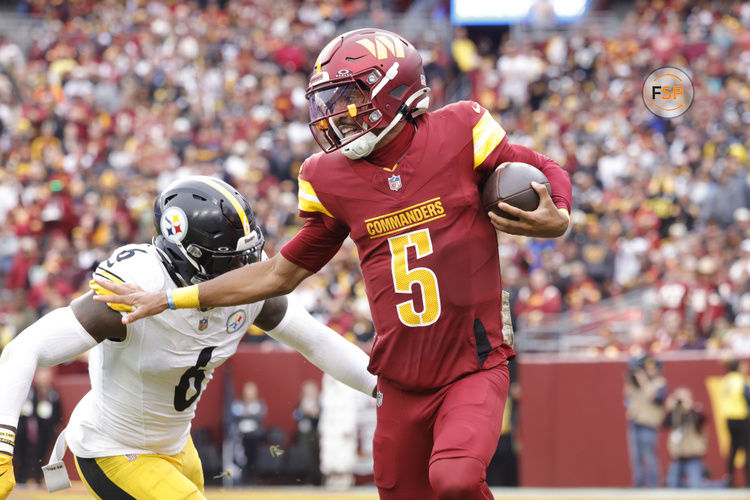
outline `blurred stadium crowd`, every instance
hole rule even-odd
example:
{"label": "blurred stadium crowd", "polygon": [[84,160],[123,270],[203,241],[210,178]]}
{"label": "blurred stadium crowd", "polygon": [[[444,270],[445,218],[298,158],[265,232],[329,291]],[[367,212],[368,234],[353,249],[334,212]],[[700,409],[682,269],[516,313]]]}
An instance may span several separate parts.
{"label": "blurred stadium crowd", "polygon": [[[422,52],[436,107],[456,97],[448,91],[458,79],[469,83],[470,95],[498,117],[512,140],[544,153],[568,169],[575,189],[572,222],[568,237],[552,241],[499,237],[505,284],[513,292],[515,312],[523,324],[541,324],[546,314],[578,310],[637,289],[651,289],[653,312],[646,322],[609,343],[603,352],[729,347],[750,355],[750,190],[747,150],[750,134],[750,2],[640,1],[628,12],[617,33],[572,29],[543,39],[506,37],[499,47],[458,27],[450,41],[426,35],[412,40]],[[372,24],[389,28],[379,2],[360,0],[259,0],[216,3],[91,0],[48,2],[23,2],[32,17],[43,20],[27,52],[0,36],[0,347],[39,316],[85,291],[91,268],[122,243],[148,241],[152,233],[152,202],[157,192],[178,176],[189,173],[222,176],[252,200],[273,255],[296,230],[296,173],[303,160],[318,149],[308,129],[307,76],[318,50],[354,16],[368,15]],[[365,335],[372,329],[354,247],[348,243],[322,272],[307,281],[300,292],[307,306],[344,334]],[[697,93],[689,113],[670,121],[653,116],[641,102],[641,82],[653,69],[668,64],[688,69]],[[444,17],[448,2],[438,2],[430,14]]]}

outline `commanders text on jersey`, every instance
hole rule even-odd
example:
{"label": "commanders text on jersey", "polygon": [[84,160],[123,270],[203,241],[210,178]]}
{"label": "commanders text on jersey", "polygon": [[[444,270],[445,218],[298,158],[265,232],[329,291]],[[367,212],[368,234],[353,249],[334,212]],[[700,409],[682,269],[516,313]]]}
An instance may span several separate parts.
{"label": "commanders text on jersey", "polygon": [[369,219],[365,221],[367,231],[371,238],[376,238],[418,225],[443,217],[445,212],[439,197],[412,206],[405,209]]}

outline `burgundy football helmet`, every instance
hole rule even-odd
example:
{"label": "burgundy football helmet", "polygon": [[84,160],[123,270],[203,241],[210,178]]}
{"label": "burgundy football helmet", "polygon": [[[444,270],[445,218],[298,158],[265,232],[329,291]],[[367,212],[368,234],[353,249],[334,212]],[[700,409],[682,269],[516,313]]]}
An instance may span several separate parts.
{"label": "burgundy football helmet", "polygon": [[306,95],[309,101],[311,119],[309,125],[315,139],[325,152],[341,149],[343,154],[352,160],[370,155],[379,140],[393,128],[398,122],[406,117],[412,118],[426,111],[429,105],[429,88],[426,84],[421,57],[413,45],[398,35],[381,29],[368,28],[347,32],[330,41],[317,58]]}

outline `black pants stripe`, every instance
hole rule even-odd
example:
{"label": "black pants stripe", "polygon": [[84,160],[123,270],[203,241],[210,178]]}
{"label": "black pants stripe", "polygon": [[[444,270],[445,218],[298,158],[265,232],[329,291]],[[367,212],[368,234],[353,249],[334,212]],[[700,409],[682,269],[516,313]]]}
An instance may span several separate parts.
{"label": "black pants stripe", "polygon": [[75,457],[76,460],[85,480],[93,491],[103,500],[136,500],[123,490],[108,478],[104,472],[98,465],[95,459]]}

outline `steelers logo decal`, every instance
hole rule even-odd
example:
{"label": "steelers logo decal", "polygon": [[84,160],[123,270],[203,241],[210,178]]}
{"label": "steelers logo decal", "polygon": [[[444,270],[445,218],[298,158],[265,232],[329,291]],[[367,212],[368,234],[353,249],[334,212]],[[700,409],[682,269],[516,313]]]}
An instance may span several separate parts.
{"label": "steelers logo decal", "polygon": [[226,326],[228,334],[232,334],[238,332],[242,328],[246,321],[246,313],[242,310],[237,310],[228,317]]}
{"label": "steelers logo decal", "polygon": [[162,235],[169,240],[175,242],[179,242],[183,240],[187,233],[188,227],[188,220],[186,214],[181,208],[175,206],[167,208],[161,216],[160,225]]}

